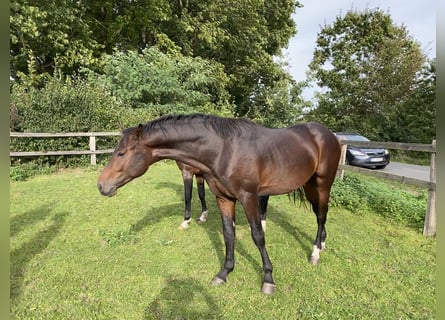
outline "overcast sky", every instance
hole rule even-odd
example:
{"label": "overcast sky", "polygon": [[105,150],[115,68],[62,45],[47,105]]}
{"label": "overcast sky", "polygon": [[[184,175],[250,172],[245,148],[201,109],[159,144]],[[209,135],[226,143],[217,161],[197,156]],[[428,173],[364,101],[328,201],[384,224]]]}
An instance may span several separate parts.
{"label": "overcast sky", "polygon": [[[409,33],[415,40],[419,41],[423,52],[430,58],[436,57],[436,0],[413,1],[401,0],[385,0],[387,1],[371,0],[358,1],[350,0],[299,0],[305,6],[297,9],[293,16],[297,26],[297,34],[290,40],[288,48],[283,51],[285,59],[290,64],[289,71],[296,81],[301,81],[306,79],[306,75],[307,67],[312,58],[317,34],[325,23],[331,26],[337,15],[344,16],[346,12],[352,9],[359,11],[378,8],[390,14],[393,21],[397,26],[405,25]],[[309,98],[312,94],[307,92],[304,97]]]}

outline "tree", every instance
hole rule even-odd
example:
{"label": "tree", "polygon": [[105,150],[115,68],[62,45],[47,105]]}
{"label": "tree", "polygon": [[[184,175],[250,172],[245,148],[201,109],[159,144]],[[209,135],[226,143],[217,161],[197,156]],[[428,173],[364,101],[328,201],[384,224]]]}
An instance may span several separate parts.
{"label": "tree", "polygon": [[112,55],[116,50],[122,52],[143,50],[155,46],[164,52],[212,61],[223,66],[223,71],[228,77],[227,89],[230,95],[230,100],[236,104],[235,116],[244,116],[256,108],[264,108],[252,97],[262,91],[273,89],[277,82],[284,81],[289,75],[273,60],[296,32],[296,26],[290,15],[302,4],[295,0],[204,0],[200,1],[182,0],[137,0],[70,1],[52,0],[46,1],[14,0],[11,6],[11,66],[19,80],[32,75],[39,76],[53,73],[56,68],[68,75],[75,73],[79,67],[86,66],[101,73],[103,65],[98,58],[105,54]]}
{"label": "tree", "polygon": [[255,121],[268,127],[283,127],[293,125],[302,120],[304,109],[310,107],[310,102],[303,99],[301,95],[303,87],[307,84],[304,82],[295,83],[294,79],[284,78],[275,82],[273,85],[266,88],[262,88],[256,92],[252,98],[254,101],[255,108],[251,108],[245,116]]}
{"label": "tree", "polygon": [[396,113],[397,108],[409,98],[416,79],[416,75],[421,68],[425,58],[421,51],[418,43],[409,36],[405,26],[396,26],[392,21],[390,15],[378,10],[367,10],[363,12],[350,11],[343,17],[338,16],[332,25],[325,25],[318,35],[317,44],[310,66],[311,76],[324,91],[318,94],[318,107],[309,114],[312,119],[320,119],[334,130],[345,130],[358,131],[372,138],[386,139],[385,133],[393,120]]}
{"label": "tree", "polygon": [[400,105],[395,115],[393,129],[390,133],[390,141],[398,141],[410,143],[424,143],[429,144],[436,136],[436,67],[437,69],[436,59],[432,59],[425,64],[416,79],[410,98]]}
{"label": "tree", "polygon": [[156,47],[149,47],[141,52],[129,51],[125,53],[118,51],[104,57],[103,74],[96,73],[91,70],[82,70],[88,74],[89,81],[99,84],[128,107],[149,109],[154,118],[165,114],[199,112],[227,113],[229,96],[226,88],[228,81],[227,76],[223,71],[223,67],[217,63],[199,58],[186,57],[178,53],[164,54]]}
{"label": "tree", "polygon": [[282,48],[286,46],[291,36],[296,33],[295,22],[290,18],[296,7],[301,7],[300,2],[293,0],[254,1],[238,0],[204,0],[200,1],[178,0],[163,0],[159,1],[145,0],[136,2],[132,1],[110,0],[98,2],[86,2],[87,12],[91,13],[91,25],[97,41],[105,46],[107,53],[111,54],[115,48],[133,50],[155,45],[165,52],[180,52],[186,56],[199,57],[217,62],[224,66],[224,71],[229,77],[228,90],[236,106],[235,115],[246,116],[252,108],[261,108],[251,97],[262,88],[272,88],[276,82],[284,79],[287,75],[275,62],[273,57],[279,54]]}
{"label": "tree", "polygon": [[47,75],[52,75],[57,68],[64,74],[71,74],[81,66],[88,66],[98,63],[101,46],[93,37],[90,29],[86,22],[83,10],[71,1],[52,0],[44,1],[20,0],[12,0],[10,7],[10,59],[12,76],[17,80],[23,81],[28,80],[35,85],[42,85],[42,79],[48,79]]}

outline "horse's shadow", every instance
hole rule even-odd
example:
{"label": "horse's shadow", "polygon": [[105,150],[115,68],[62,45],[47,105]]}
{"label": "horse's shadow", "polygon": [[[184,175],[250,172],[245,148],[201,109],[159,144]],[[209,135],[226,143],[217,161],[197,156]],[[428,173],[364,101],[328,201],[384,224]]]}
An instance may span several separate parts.
{"label": "horse's shadow", "polygon": [[[173,204],[150,209],[145,216],[133,224],[131,226],[130,230],[134,232],[138,232],[145,228],[148,225],[154,224],[169,216],[177,216],[178,220],[178,227],[183,220],[184,208],[184,192],[183,185],[170,182],[161,182],[154,187],[157,189],[170,189],[174,191],[182,202],[182,204]],[[200,209],[192,205],[192,217],[194,220],[192,227],[198,226],[202,226],[206,232],[214,248],[221,265],[224,263],[224,253],[222,249],[224,245],[221,234],[222,230],[221,222],[218,209],[212,193],[208,192],[211,196],[212,200],[206,199],[207,201],[208,209],[210,213],[206,223],[199,225],[196,221],[199,216],[198,212]]]}
{"label": "horse's shadow", "polygon": [[[206,198],[209,214],[206,222],[200,225],[206,232],[208,237],[211,242],[221,267],[224,265],[225,259],[224,244],[222,234],[222,226],[218,207],[217,207],[214,195],[206,189]],[[182,206],[177,204],[156,208],[156,215],[152,210],[144,217],[131,226],[133,231],[139,231],[147,225],[158,221],[167,215],[171,216],[178,215],[178,225],[183,220],[184,204],[184,188],[182,184],[164,181],[157,184],[155,188],[165,188],[173,190],[182,202]],[[279,212],[274,206],[269,203],[267,210],[267,219],[271,221],[282,229],[295,239],[298,244],[306,252],[308,259],[312,251],[312,245],[313,239],[300,228],[290,223],[286,217]],[[262,267],[260,263],[260,259],[251,255],[242,242],[238,241],[235,247],[236,252],[246,259],[258,273],[260,276],[262,273]],[[247,225],[247,220],[241,208],[237,205],[237,226]],[[200,214],[193,214],[195,212],[199,212],[201,206],[194,206],[192,201],[192,218],[195,215],[194,220],[198,218]],[[193,191],[195,197],[197,197],[196,191]],[[266,233],[266,242],[267,240],[267,231]],[[313,227],[316,228],[316,223]]]}
{"label": "horse's shadow", "polygon": [[[38,232],[28,241],[16,249],[10,251],[10,296],[12,304],[22,293],[24,277],[27,265],[37,255],[45,250],[50,243],[57,235],[61,229],[64,223],[68,213],[64,212],[54,213],[52,217],[52,224],[48,227]],[[42,207],[25,213],[11,219],[11,235],[14,235],[21,231],[27,224],[33,224],[38,221],[46,219],[51,213],[51,208],[43,205]]]}
{"label": "horse's shadow", "polygon": [[140,219],[134,223],[131,224],[130,229],[131,232],[139,232],[146,227],[157,223],[168,217],[177,216],[181,220],[181,212],[180,208],[178,204],[173,204],[169,205],[166,205],[158,207],[153,207],[147,210],[145,215]]}
{"label": "horse's shadow", "polygon": [[[267,219],[271,221],[275,224],[280,227],[296,240],[298,244],[306,253],[309,259],[312,252],[312,244],[315,238],[316,227],[317,229],[316,222],[314,225],[314,237],[312,238],[305,232],[301,228],[291,224],[288,219],[272,206],[269,205],[267,209]],[[314,215],[314,222],[315,222],[315,217]]]}
{"label": "horse's shadow", "polygon": [[166,284],[156,299],[147,306],[145,310],[143,319],[218,319],[222,318],[217,304],[209,293],[207,287],[200,285],[194,278],[186,278],[184,279],[171,276],[166,280]]}
{"label": "horse's shadow", "polygon": [[[145,228],[146,226],[154,224],[166,218],[176,216],[178,219],[178,228],[183,219],[185,209],[184,200],[183,186],[182,185],[169,182],[160,182],[162,183],[157,183],[154,187],[155,190],[160,189],[169,189],[174,190],[178,197],[177,199],[172,199],[175,203],[173,204],[165,205],[148,209],[146,214],[139,220],[131,225],[130,231],[134,232],[138,232]],[[176,202],[181,200],[182,204]],[[147,203],[149,200],[147,197]],[[196,218],[200,216],[198,214]]]}
{"label": "horse's shadow", "polygon": [[21,232],[25,228],[29,225],[31,225],[45,219],[51,212],[52,204],[48,204],[36,209],[28,211],[22,214],[15,216],[10,219],[10,238]]}

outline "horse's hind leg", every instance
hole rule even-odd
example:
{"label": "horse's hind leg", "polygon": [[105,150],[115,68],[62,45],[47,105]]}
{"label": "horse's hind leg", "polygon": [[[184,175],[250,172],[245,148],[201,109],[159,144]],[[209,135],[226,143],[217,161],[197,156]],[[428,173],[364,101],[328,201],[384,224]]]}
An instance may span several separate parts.
{"label": "horse's hind leg", "polygon": [[264,233],[266,230],[266,222],[267,208],[269,197],[268,195],[264,196],[259,196],[258,199],[259,204],[260,216],[262,226]]}
{"label": "horse's hind leg", "polygon": [[205,186],[204,179],[202,175],[196,175],[197,188],[202,210],[201,211],[201,215],[198,220],[198,222],[205,222],[207,218],[208,212],[208,211],[205,198]]}
{"label": "horse's hind leg", "polygon": [[184,196],[185,206],[184,219],[179,228],[179,229],[183,230],[188,228],[191,220],[191,201],[192,197],[193,179],[193,174],[190,172],[186,170],[181,170],[183,178],[184,190]]}
{"label": "horse's hind leg", "polygon": [[318,227],[316,237],[314,242],[313,251],[310,258],[310,262],[313,264],[318,264],[320,260],[320,252],[326,248],[326,240],[327,234],[325,226],[327,219],[328,206],[330,191],[330,187],[324,187],[321,183],[321,178],[314,176],[305,184],[304,188],[306,197],[311,204],[314,214],[315,212]]}

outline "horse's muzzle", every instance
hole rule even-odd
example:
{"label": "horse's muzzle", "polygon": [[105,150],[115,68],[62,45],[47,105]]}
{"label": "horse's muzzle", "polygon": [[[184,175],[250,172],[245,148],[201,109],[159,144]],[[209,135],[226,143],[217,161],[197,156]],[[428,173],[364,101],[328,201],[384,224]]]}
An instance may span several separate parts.
{"label": "horse's muzzle", "polygon": [[107,185],[100,182],[98,182],[97,185],[98,188],[100,193],[105,196],[111,197],[115,195],[117,191],[117,189],[116,187],[112,185],[113,186],[107,186]]}

